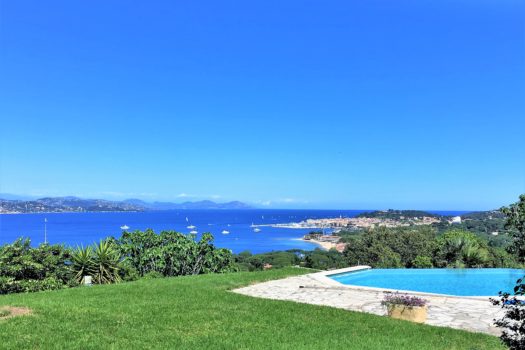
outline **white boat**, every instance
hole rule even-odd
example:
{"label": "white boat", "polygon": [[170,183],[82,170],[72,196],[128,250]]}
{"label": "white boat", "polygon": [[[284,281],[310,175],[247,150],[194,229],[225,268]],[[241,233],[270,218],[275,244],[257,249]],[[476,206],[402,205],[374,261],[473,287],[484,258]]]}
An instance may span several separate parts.
{"label": "white boat", "polygon": [[193,225],[189,225],[188,227],[187,225],[187,228],[192,230],[196,228],[197,227]]}
{"label": "white boat", "polygon": [[120,227],[122,230],[128,230],[130,227],[126,225],[124,225]]}
{"label": "white boat", "polygon": [[254,228],[254,230],[252,231],[256,232],[256,233],[261,231],[261,229],[259,228]]}
{"label": "white boat", "polygon": [[224,234],[228,234],[231,233],[227,230],[224,230],[220,233]]}
{"label": "white boat", "polygon": [[189,232],[191,233],[189,234],[196,234],[199,232],[195,230],[193,230]]}
{"label": "white boat", "polygon": [[253,221],[251,225],[249,226],[251,227],[256,227],[256,225],[254,225]]}

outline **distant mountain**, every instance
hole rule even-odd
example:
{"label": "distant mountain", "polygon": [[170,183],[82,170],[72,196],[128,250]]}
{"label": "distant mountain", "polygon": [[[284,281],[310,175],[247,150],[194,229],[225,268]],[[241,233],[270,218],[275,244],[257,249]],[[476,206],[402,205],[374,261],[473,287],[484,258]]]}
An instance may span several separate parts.
{"label": "distant mountain", "polygon": [[122,201],[111,201],[100,199],[85,199],[72,196],[64,197],[49,197],[32,200],[5,199],[0,197],[0,213],[27,213],[50,212],[114,212],[129,211],[134,212],[152,210],[194,209],[251,209],[252,207],[244,203],[238,201],[234,201],[225,203],[218,203],[206,200],[195,202],[174,203],[168,202],[156,202],[150,203],[137,199],[129,199]]}
{"label": "distant mountain", "polygon": [[165,202],[158,202],[148,203],[140,200],[132,199],[128,199],[123,202],[132,203],[137,205],[141,205],[150,210],[164,210],[187,209],[253,209],[253,207],[245,203],[238,201],[234,201],[223,203],[217,203],[209,200],[205,200],[193,202],[189,202],[189,201],[181,203]]}
{"label": "distant mountain", "polygon": [[238,201],[234,201],[223,203],[217,203],[212,201],[206,200],[201,201],[193,202],[185,202],[179,205],[181,209],[251,209],[252,207],[244,203]]}
{"label": "distant mountain", "polygon": [[33,196],[22,195],[19,195],[7,193],[0,193],[0,197],[1,199],[10,200],[33,200],[37,198]]}
{"label": "distant mountain", "polygon": [[26,201],[20,200],[14,200],[0,199],[0,213],[27,213],[50,212],[97,212],[120,211],[145,211],[144,207],[122,202],[118,202],[99,199],[83,199],[76,197],[69,196],[67,197],[49,197]]}

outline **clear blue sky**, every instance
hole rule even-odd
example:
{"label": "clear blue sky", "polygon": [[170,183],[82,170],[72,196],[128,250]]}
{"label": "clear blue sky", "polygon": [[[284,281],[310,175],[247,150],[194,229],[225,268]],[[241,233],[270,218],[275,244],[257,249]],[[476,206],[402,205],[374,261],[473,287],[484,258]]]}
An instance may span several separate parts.
{"label": "clear blue sky", "polygon": [[488,209],[514,202],[525,189],[525,2],[508,0],[372,1],[19,1],[1,2],[0,129],[1,146],[0,192],[31,195],[72,195],[118,199],[133,197],[151,200],[240,200],[269,207],[469,209]]}

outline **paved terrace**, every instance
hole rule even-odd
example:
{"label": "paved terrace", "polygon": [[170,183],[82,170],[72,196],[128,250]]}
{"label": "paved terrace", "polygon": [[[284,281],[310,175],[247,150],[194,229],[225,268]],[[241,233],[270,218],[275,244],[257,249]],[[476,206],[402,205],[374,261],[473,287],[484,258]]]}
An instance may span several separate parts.
{"label": "paved terrace", "polygon": [[[341,285],[325,276],[329,274],[339,273],[366,268],[366,265],[352,268],[310,274],[265,282],[233,290],[236,293],[256,297],[279,300],[285,300],[311,304],[329,306],[348,310],[371,313],[378,315],[386,315],[386,309],[380,304],[383,297],[384,289],[371,288]],[[500,335],[500,330],[493,325],[493,319],[502,317],[503,312],[500,307],[494,306],[489,302],[488,298],[443,296],[422,293],[410,292],[411,295],[420,295],[429,301],[427,324],[455,328],[469,331]]]}

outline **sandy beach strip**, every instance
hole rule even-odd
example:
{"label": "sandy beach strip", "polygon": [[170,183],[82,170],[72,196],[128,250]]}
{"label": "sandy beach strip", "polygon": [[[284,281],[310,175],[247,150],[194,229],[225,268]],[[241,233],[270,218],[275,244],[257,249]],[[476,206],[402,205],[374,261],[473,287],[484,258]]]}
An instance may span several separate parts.
{"label": "sandy beach strip", "polygon": [[309,242],[317,245],[322,248],[321,249],[329,251],[327,250],[329,250],[336,247],[336,244],[329,242],[317,241],[319,240],[311,239],[307,240],[303,238],[299,239],[305,242]]}

